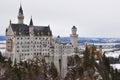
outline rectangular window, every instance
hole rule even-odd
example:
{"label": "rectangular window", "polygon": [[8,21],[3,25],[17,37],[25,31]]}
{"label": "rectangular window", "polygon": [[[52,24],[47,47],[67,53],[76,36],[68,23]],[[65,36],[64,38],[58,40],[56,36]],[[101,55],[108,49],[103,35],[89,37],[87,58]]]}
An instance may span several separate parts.
{"label": "rectangular window", "polygon": [[16,43],[19,44],[19,42]]}

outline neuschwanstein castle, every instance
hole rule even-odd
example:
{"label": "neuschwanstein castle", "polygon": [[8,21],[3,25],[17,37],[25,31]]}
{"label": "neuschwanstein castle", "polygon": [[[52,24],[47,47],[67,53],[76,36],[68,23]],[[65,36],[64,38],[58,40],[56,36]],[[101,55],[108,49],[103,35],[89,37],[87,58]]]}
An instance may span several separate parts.
{"label": "neuschwanstein castle", "polygon": [[77,29],[74,25],[71,30],[72,32],[72,34],[70,36],[70,42],[68,43],[62,43],[59,35],[57,38],[55,42],[52,37],[53,37],[52,30],[51,32],[50,26],[38,26],[34,25],[32,18],[31,17],[29,25],[25,24],[24,21],[24,15],[23,11],[22,6],[20,6],[17,18],[18,18],[18,23],[13,23],[10,21],[8,28],[6,30],[6,52],[8,55],[12,60],[13,62],[16,58],[17,63],[21,62],[20,61],[32,59],[41,57],[45,57],[46,58],[48,62],[54,62],[55,65],[60,75],[64,78],[67,72],[67,66],[68,68],[67,61],[67,57],[70,56],[77,54],[75,52],[78,46],[77,42],[78,36],[78,34],[76,34],[77,30]]}

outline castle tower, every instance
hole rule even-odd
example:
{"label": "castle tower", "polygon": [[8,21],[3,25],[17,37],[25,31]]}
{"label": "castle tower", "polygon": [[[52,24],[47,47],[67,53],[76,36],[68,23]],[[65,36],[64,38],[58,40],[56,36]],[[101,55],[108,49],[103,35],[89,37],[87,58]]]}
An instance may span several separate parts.
{"label": "castle tower", "polygon": [[76,34],[77,30],[77,29],[74,25],[71,30],[72,30],[72,34],[70,34],[70,41],[75,49],[76,48],[78,47],[78,41],[77,43],[78,38],[78,34]]}
{"label": "castle tower", "polygon": [[19,9],[18,16],[18,22],[19,24],[23,24],[24,20],[24,16],[21,4]]}

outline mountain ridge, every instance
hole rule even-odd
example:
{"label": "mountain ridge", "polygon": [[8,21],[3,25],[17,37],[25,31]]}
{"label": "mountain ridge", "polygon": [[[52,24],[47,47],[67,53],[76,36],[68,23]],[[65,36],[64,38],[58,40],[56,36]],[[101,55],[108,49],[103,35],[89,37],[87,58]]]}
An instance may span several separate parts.
{"label": "mountain ridge", "polygon": [[[78,43],[87,43],[85,42],[92,43],[120,43],[120,38],[104,38],[90,37],[78,37]],[[68,36],[64,37],[61,37],[61,42],[66,42],[64,43],[70,42],[70,37],[66,37]],[[4,36],[0,36],[0,41],[5,41],[6,39],[6,37]],[[54,35],[53,40],[56,40],[57,37],[56,38]]]}

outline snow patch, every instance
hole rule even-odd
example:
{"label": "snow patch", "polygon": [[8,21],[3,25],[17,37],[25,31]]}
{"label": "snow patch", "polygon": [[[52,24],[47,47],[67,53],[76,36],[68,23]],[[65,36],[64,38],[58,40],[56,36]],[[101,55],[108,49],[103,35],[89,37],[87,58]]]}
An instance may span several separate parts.
{"label": "snow patch", "polygon": [[108,57],[119,58],[120,52],[120,51],[112,51],[114,52],[109,52],[105,53],[106,57]]}
{"label": "snow patch", "polygon": [[117,69],[120,70],[120,64],[111,64],[109,65],[113,67],[113,69]]}

